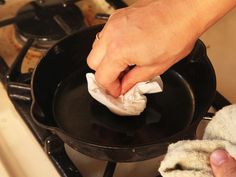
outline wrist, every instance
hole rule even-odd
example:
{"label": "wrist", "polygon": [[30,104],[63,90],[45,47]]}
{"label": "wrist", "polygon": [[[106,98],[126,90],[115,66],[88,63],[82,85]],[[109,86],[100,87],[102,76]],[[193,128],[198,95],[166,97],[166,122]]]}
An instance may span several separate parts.
{"label": "wrist", "polygon": [[198,36],[200,36],[206,31],[219,20],[225,15],[232,9],[236,6],[236,0],[209,0],[205,1],[201,0],[193,0],[194,2],[194,10],[196,13],[196,23],[198,26],[199,27],[198,32]]}

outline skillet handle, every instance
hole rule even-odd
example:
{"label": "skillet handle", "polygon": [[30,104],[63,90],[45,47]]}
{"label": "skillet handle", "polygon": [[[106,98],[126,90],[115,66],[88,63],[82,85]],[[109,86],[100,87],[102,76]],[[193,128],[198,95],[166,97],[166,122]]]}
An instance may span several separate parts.
{"label": "skillet handle", "polygon": [[221,96],[220,92],[217,91],[213,102],[212,104],[213,106],[217,111],[221,109],[226,106],[233,104],[222,95]]}
{"label": "skillet handle", "polygon": [[207,58],[206,48],[204,43],[199,39],[198,39],[195,44],[195,46],[191,52],[188,56],[189,58],[190,56],[190,62],[192,63],[201,62],[203,58],[204,59],[206,56]]}
{"label": "skillet handle", "polygon": [[[212,119],[214,117],[215,113],[207,113],[199,123],[196,130],[196,136],[198,139],[202,139],[203,135],[204,132],[201,130],[205,130],[205,129],[207,125]],[[231,104],[229,100],[228,100],[222,95],[217,91],[214,99],[212,105],[216,112],[217,111],[218,111],[224,107],[229,105]]]}

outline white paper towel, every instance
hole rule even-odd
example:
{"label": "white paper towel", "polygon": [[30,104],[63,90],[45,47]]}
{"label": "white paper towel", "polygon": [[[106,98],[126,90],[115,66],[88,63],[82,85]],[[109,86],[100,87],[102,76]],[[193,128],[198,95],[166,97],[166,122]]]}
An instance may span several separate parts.
{"label": "white paper towel", "polygon": [[146,106],[147,100],[146,96],[143,94],[148,94],[161,92],[163,88],[163,84],[161,78],[158,76],[151,80],[152,81],[138,83],[133,87],[124,95],[122,95],[117,98],[115,98],[108,94],[106,92],[103,88],[99,87],[97,83],[96,82],[95,77],[93,73],[87,73],[86,76],[88,84],[88,90],[91,96],[98,101],[104,105],[111,111],[116,114],[123,116],[129,116],[140,115],[144,110]]}

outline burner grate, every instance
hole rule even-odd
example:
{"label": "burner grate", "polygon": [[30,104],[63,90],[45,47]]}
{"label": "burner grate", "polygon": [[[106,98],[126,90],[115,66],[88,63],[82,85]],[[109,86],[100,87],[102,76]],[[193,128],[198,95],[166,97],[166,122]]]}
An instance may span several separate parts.
{"label": "burner grate", "polygon": [[0,21],[0,28],[14,23],[16,30],[16,37],[19,42],[24,44],[29,39],[34,39],[35,41],[32,46],[36,48],[43,49],[48,49],[59,40],[66,36],[79,30],[82,28],[86,27],[83,15],[79,7],[74,4],[72,0],[63,1],[59,3],[60,1],[52,0],[54,1],[33,1],[28,3],[19,10],[16,17]]}
{"label": "burner grate", "polygon": [[0,5],[5,4],[5,0],[0,0]]}
{"label": "burner grate", "polygon": [[23,20],[20,20],[15,23],[16,29],[16,33],[19,39],[25,42],[25,39],[33,38],[37,41],[34,43],[34,47],[41,48],[47,48],[51,46],[56,42],[66,36],[79,30],[85,26],[85,25],[82,13],[78,7],[74,4],[69,4],[65,5],[61,4],[53,5],[49,6],[35,2],[31,2],[23,7],[18,13],[17,16],[21,16],[28,12],[33,12],[36,14],[30,17]]}

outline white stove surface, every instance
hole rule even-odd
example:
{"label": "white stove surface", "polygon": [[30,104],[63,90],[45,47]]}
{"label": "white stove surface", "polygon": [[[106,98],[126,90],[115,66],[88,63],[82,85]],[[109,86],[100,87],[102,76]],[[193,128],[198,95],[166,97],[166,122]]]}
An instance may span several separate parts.
{"label": "white stove surface", "polygon": [[6,92],[1,83],[0,84],[0,177],[61,177],[56,170],[46,154],[36,140],[32,133],[26,125],[20,116],[16,111],[14,107],[10,101]]}

